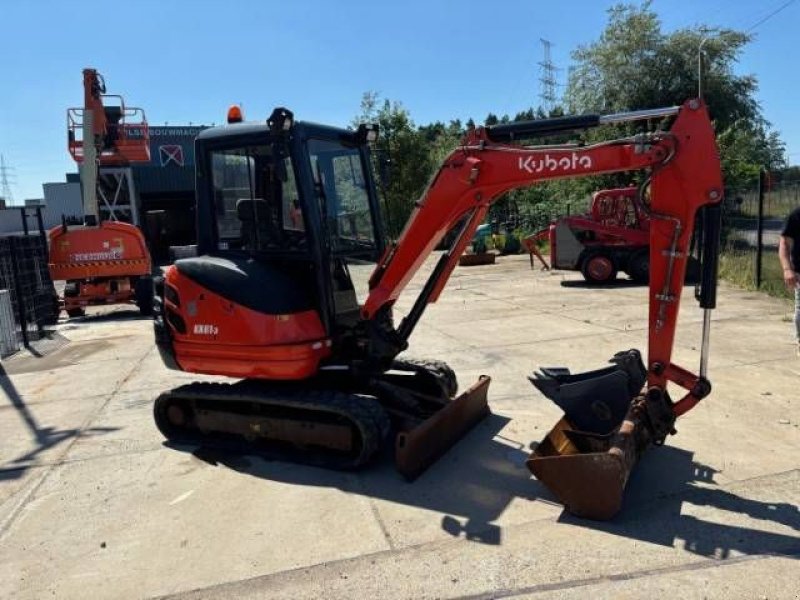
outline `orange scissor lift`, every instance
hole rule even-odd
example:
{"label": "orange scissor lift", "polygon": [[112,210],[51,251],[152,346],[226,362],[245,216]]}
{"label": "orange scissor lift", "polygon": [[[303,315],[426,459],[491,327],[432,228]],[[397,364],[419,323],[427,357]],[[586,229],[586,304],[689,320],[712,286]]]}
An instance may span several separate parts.
{"label": "orange scissor lift", "polygon": [[83,316],[86,306],[122,303],[135,303],[144,315],[152,312],[152,291],[151,260],[142,232],[135,224],[110,220],[98,222],[97,182],[99,166],[123,166],[139,162],[150,162],[148,126],[142,109],[126,107],[121,96],[106,94],[104,78],[95,69],[83,69],[84,107],[67,109],[68,149],[74,160],[80,164],[84,215],[84,225],[67,227],[66,223],[49,230],[50,257],[49,266],[52,279],[66,282],[63,297],[63,308],[70,317]]}

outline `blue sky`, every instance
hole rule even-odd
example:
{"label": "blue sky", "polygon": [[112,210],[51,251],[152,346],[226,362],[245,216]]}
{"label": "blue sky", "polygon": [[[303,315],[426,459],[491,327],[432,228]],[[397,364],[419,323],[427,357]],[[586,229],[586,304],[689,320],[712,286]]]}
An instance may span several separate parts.
{"label": "blue sky", "polygon": [[[275,105],[289,106],[299,118],[346,126],[357,113],[362,93],[370,89],[405,104],[417,124],[456,118],[481,120],[489,113],[512,113],[538,104],[541,37],[553,42],[552,55],[563,83],[572,48],[596,40],[606,21],[606,8],[615,3],[595,0],[549,1],[404,0],[396,3],[377,0],[219,1],[143,1],[130,3],[70,1],[0,0],[0,57],[0,151],[14,171],[14,200],[42,197],[41,182],[62,180],[66,171],[75,170],[66,150],[65,109],[82,103],[81,69],[92,65],[105,76],[109,92],[123,95],[128,105],[144,107],[151,125],[222,122],[228,104],[242,103],[247,119],[264,119]],[[755,29],[756,39],[746,50],[736,71],[756,74],[760,85],[758,96],[766,117],[783,136],[791,164],[800,164],[800,120],[797,116],[800,81],[792,66],[800,17],[800,0]],[[787,0],[654,0],[665,31],[701,23],[746,30]]]}

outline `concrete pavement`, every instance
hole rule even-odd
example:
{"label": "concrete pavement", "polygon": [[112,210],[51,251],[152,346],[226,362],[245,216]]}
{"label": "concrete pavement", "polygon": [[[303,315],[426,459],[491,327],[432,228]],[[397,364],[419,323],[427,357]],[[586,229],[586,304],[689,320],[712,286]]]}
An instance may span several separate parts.
{"label": "concrete pavement", "polygon": [[[722,285],[712,333],[712,395],[682,419],[667,446],[650,451],[630,479],[623,513],[611,523],[594,523],[569,517],[523,465],[531,443],[540,440],[561,414],[524,379],[536,366],[564,364],[575,370],[598,368],[617,350],[646,346],[645,288],[625,284],[603,289],[583,287],[577,274],[530,271],[526,257],[502,257],[495,266],[457,268],[438,304],[431,306],[414,335],[410,354],[448,360],[464,388],[482,373],[493,375],[489,396],[493,414],[412,485],[395,474],[388,457],[359,473],[339,473],[246,457],[164,447],[151,418],[152,400],[159,392],[197,377],[165,370],[153,346],[150,323],[125,310],[104,309],[58,327],[70,344],[43,358],[19,356],[4,362],[0,406],[0,598],[147,598],[167,595],[180,598],[411,598],[578,597],[795,598],[800,592],[796,558],[800,557],[800,410],[797,395],[800,367],[791,339],[790,306],[781,301]],[[674,360],[694,371],[698,365],[701,314],[687,289]],[[400,303],[406,310],[423,281],[418,277]]]}

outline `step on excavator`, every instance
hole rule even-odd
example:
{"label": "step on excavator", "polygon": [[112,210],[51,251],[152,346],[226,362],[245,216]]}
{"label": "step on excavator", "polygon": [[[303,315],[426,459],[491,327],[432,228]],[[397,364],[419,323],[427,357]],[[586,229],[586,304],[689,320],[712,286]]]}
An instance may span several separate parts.
{"label": "step on excavator", "polygon": [[[704,102],[693,98],[680,106],[610,115],[580,115],[472,129],[445,160],[418,202],[398,240],[386,246],[368,145],[379,135],[376,126],[363,124],[354,131],[298,121],[288,109],[278,107],[265,122],[244,122],[237,106],[229,111],[228,124],[201,132],[196,141],[198,243],[196,255],[176,261],[156,283],[155,338],[166,366],[183,371],[237,378],[233,383],[193,382],[162,393],[153,404],[156,425],[171,443],[197,443],[285,457],[292,461],[348,470],[365,464],[392,438],[397,469],[410,480],[416,477],[489,413],[487,390],[491,379],[484,375],[459,395],[455,372],[441,360],[410,360],[402,354],[427,305],[437,300],[465,248],[494,201],[510,190],[556,179],[643,169],[650,195],[649,340],[645,363],[637,349],[617,353],[608,368],[576,375],[563,368],[545,368],[530,378],[537,388],[566,412],[528,459],[528,468],[574,513],[587,518],[608,519],[619,510],[626,481],[640,454],[675,432],[674,421],[711,392],[706,373],[711,308],[715,305],[721,170],[713,131]],[[695,294],[704,310],[700,372],[696,375],[672,362],[672,350],[690,242],[697,220],[703,223],[703,280]],[[671,124],[668,128],[592,145],[522,145],[518,141],[643,119]],[[410,309],[395,326],[392,306],[449,229],[459,226],[458,232],[436,263]],[[364,302],[357,301],[351,265],[378,258]],[[669,382],[685,390],[676,402],[666,391]]]}
{"label": "step on excavator", "polygon": [[121,96],[106,94],[105,79],[94,69],[83,69],[84,107],[68,109],[68,148],[72,157],[80,166],[84,219],[83,226],[68,226],[66,222],[49,231],[49,269],[53,280],[65,281],[63,307],[69,317],[83,316],[86,306],[125,303],[135,303],[143,315],[151,315],[153,297],[150,255],[142,232],[135,224],[114,220],[98,221],[98,171],[101,166],[125,167],[130,164],[150,161],[148,126],[143,109],[126,107]]}

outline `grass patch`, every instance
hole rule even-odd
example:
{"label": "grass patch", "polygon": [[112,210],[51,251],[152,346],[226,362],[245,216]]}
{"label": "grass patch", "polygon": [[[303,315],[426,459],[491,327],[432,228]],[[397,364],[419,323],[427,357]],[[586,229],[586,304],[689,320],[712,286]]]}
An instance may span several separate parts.
{"label": "grass patch", "polygon": [[[756,257],[755,252],[739,252],[735,253],[721,253],[719,265],[719,277],[745,289],[756,290],[755,281],[755,263]],[[762,281],[760,291],[764,292],[771,296],[788,299],[794,298],[784,285],[782,269],[776,252],[765,252],[762,257]]]}

